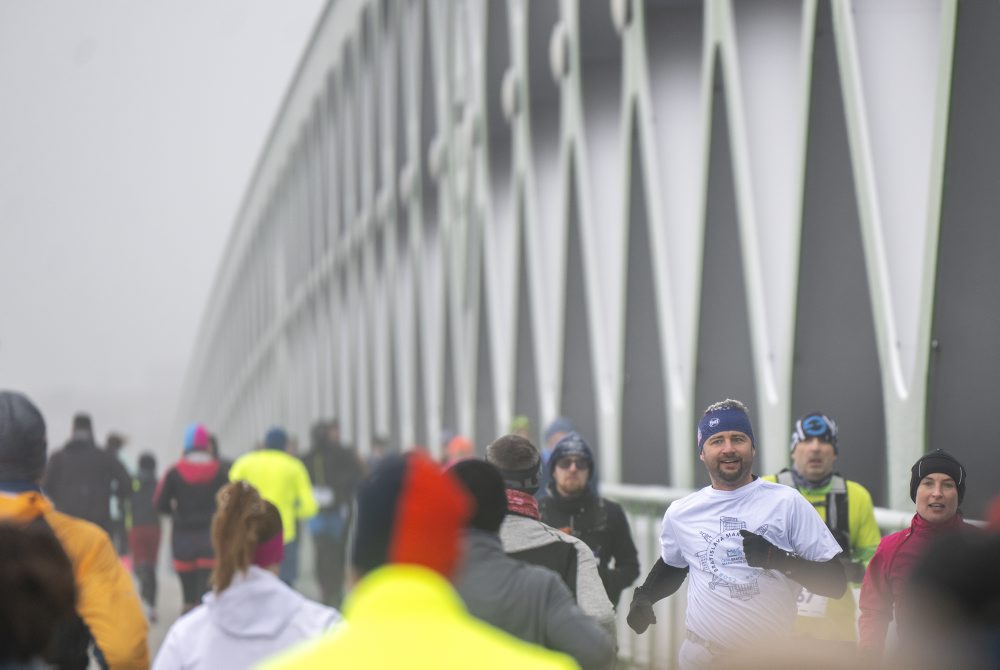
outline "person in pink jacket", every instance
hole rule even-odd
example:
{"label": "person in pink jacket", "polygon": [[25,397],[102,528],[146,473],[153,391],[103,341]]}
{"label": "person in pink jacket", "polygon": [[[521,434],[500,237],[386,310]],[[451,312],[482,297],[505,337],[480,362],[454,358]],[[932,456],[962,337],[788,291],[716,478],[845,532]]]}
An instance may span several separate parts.
{"label": "person in pink jacket", "polygon": [[880,658],[884,650],[889,623],[895,619],[900,640],[906,641],[916,615],[910,603],[909,583],[911,574],[931,544],[949,534],[974,527],[963,520],[959,507],[965,495],[967,474],[960,462],[945,451],[939,449],[922,457],[911,467],[910,498],[916,503],[916,512],[909,527],[883,538],[867,568],[860,595],[859,648],[864,652]]}

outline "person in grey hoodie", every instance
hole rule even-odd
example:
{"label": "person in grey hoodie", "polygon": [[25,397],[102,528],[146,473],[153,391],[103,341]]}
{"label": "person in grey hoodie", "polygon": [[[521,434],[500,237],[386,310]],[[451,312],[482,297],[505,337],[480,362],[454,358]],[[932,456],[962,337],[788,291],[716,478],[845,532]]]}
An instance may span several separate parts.
{"label": "person in grey hoodie", "polygon": [[597,562],[591,549],[583,542],[540,521],[538,503],[534,496],[539,484],[541,459],[537,448],[525,438],[515,435],[503,435],[486,448],[486,461],[497,467],[504,479],[508,513],[501,526],[499,535],[505,552],[514,558],[552,569],[562,577],[583,612],[596,619],[615,641],[617,637],[614,610],[599,575]]}
{"label": "person in grey hoodie", "polygon": [[212,541],[216,554],[216,564],[211,577],[213,591],[205,595],[202,603],[172,625],[153,663],[153,670],[228,668],[235,670],[254,666],[264,658],[302,641],[319,636],[341,621],[338,610],[308,600],[281,581],[277,576],[284,549],[281,517],[276,507],[261,498],[258,491],[245,480],[226,484],[217,494],[218,508],[212,522]]}
{"label": "person in grey hoodie", "polygon": [[476,510],[463,537],[464,554],[455,581],[456,588],[471,614],[519,638],[572,656],[584,670],[602,670],[615,664],[615,646],[611,637],[596,621],[581,611],[565,583],[553,571],[512,558],[505,553],[498,534],[502,522],[507,513],[504,480],[499,471],[490,464],[478,459],[465,459],[447,470],[460,481],[476,501]]}

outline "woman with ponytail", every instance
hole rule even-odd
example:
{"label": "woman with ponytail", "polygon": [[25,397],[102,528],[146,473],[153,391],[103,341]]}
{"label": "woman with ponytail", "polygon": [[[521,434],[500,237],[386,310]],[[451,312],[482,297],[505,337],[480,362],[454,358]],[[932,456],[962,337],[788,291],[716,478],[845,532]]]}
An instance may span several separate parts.
{"label": "woman with ponytail", "polygon": [[245,481],[237,481],[222,487],[217,496],[218,509],[212,520],[211,535],[216,559],[211,578],[212,592],[205,596],[202,604],[175,622],[169,631],[154,661],[153,670],[167,670],[175,668],[246,668],[298,642],[318,636],[340,621],[340,614],[335,609],[310,601],[283,583],[277,576],[284,548],[280,513],[274,505],[262,499],[257,489]]}

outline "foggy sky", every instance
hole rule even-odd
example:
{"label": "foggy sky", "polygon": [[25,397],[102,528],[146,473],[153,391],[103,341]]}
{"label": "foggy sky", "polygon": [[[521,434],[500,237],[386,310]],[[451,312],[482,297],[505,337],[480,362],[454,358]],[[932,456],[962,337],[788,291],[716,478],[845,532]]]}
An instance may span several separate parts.
{"label": "foggy sky", "polygon": [[[0,0],[0,321],[0,389],[22,390],[35,400],[48,421],[50,451],[67,440],[71,415],[78,410],[91,411],[99,440],[111,430],[123,431],[131,440],[125,453],[133,463],[139,450],[151,448],[170,460],[179,455],[181,436],[170,433],[179,391],[198,325],[231,224],[291,77],[324,4],[323,0],[234,0],[147,2],[96,0],[73,2]],[[243,445],[223,445],[223,452],[237,453]]]}

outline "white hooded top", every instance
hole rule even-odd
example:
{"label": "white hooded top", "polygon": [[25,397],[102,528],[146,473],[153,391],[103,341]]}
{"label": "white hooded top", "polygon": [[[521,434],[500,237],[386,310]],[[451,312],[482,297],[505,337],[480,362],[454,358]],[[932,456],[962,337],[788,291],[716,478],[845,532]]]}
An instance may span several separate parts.
{"label": "white hooded top", "polygon": [[304,640],[317,637],[341,621],[338,610],[309,600],[283,583],[277,576],[256,566],[251,566],[247,572],[235,576],[230,586],[220,594],[206,594],[201,605],[179,619],[172,625],[153,663],[153,670],[238,668],[249,668],[263,659]]}

